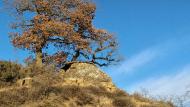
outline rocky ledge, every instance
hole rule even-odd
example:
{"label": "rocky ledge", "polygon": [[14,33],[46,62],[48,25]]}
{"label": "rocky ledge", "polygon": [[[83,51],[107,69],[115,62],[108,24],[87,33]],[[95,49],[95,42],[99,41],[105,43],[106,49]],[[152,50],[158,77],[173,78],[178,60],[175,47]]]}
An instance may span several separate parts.
{"label": "rocky ledge", "polygon": [[97,69],[96,65],[88,63],[82,63],[78,62],[80,63],[72,63],[68,69],[67,70],[63,70],[61,74],[63,75],[64,80],[63,85],[75,85],[83,87],[94,86],[99,87],[103,87],[109,91],[115,91],[116,87],[113,83],[111,77],[110,77],[105,73],[98,68]]}

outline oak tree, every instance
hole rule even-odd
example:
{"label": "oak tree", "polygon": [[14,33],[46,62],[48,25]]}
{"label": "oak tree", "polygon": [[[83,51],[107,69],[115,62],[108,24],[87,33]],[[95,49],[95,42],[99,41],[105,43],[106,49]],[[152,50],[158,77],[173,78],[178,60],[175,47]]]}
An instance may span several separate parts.
{"label": "oak tree", "polygon": [[[19,17],[13,24],[13,28],[17,31],[11,34],[11,40],[14,46],[21,49],[27,49],[36,54],[36,63],[41,66],[43,62],[46,62],[48,58],[51,59],[51,62],[55,62],[57,64],[63,65],[68,62],[80,61],[83,62],[90,62],[96,64],[100,66],[105,66],[110,64],[118,60],[115,56],[115,51],[117,48],[117,44],[116,40],[113,35],[102,29],[96,29],[93,25],[93,20],[95,16],[96,6],[92,1],[86,0],[5,0],[6,3],[10,5],[14,13]],[[49,55],[47,50],[53,46],[56,50],[53,55]]]}

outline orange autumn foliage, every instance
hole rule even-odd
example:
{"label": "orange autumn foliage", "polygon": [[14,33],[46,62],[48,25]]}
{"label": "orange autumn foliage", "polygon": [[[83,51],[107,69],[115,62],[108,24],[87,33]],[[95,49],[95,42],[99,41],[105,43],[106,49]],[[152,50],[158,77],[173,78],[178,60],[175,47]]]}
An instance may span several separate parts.
{"label": "orange autumn foliage", "polygon": [[[59,64],[64,64],[68,62],[76,61],[89,62],[96,64],[100,66],[105,66],[110,64],[118,60],[114,53],[117,48],[117,43],[113,35],[102,29],[97,29],[93,26],[92,22],[95,16],[96,6],[94,3],[88,0],[5,0],[6,3],[11,5],[11,7],[18,16],[22,17],[22,19],[19,18],[14,24],[14,28],[19,31],[15,33],[12,33],[11,40],[14,46],[21,49],[26,49],[36,53],[41,56],[36,56],[40,60],[44,59],[45,63],[47,58],[54,59],[50,62],[59,62]],[[48,55],[48,53],[42,50],[47,49],[51,46],[48,45],[53,45],[56,50],[53,55]]]}

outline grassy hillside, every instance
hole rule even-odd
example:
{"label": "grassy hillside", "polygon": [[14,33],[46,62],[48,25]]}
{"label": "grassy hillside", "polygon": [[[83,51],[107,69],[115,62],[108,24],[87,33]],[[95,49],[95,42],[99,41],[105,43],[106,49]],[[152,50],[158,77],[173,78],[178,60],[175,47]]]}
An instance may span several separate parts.
{"label": "grassy hillside", "polygon": [[68,83],[63,85],[66,77],[63,72],[59,72],[52,66],[37,67],[34,64],[24,67],[18,64],[9,62],[5,62],[1,61],[0,64],[0,107],[175,107],[171,103],[162,101],[157,101],[149,99],[143,97],[138,94],[131,95],[117,88],[113,91],[109,91],[104,87],[97,84],[85,86],[81,86]]}

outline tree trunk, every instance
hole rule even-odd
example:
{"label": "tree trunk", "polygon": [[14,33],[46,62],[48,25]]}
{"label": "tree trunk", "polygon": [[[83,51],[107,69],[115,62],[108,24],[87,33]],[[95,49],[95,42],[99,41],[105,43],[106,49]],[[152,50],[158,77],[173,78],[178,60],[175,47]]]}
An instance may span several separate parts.
{"label": "tree trunk", "polygon": [[72,59],[72,61],[77,61],[77,57],[78,58],[80,54],[80,50],[76,50],[76,52]]}
{"label": "tree trunk", "polygon": [[37,51],[36,54],[36,65],[41,67],[43,65],[42,60],[42,51]]}

